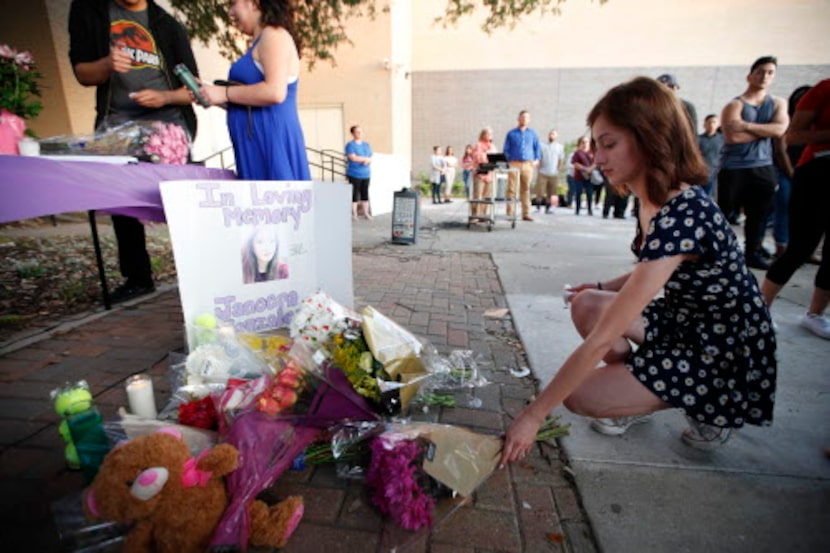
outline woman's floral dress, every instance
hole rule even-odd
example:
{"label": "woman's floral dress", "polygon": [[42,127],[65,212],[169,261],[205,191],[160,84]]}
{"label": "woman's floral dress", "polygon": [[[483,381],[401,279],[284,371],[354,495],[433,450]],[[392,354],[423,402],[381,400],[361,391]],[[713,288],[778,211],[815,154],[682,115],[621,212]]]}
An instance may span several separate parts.
{"label": "woman's floral dress", "polygon": [[651,221],[645,239],[639,231],[631,247],[641,262],[682,254],[693,254],[699,256],[696,260],[683,262],[665,285],[663,297],[656,299],[644,310],[645,342],[625,361],[635,377],[660,398],[701,422],[722,427],[740,427],[745,424],[768,425],[772,423],[776,378],[776,342],[769,312],[759,290],[755,277],[748,270],[736,237],[719,208],[699,187],[692,187],[667,202]]}

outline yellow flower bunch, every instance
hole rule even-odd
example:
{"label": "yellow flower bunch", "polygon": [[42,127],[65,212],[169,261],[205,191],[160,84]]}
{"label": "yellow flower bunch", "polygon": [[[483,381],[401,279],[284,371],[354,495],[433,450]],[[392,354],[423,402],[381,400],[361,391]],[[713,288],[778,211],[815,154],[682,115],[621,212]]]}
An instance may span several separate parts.
{"label": "yellow flower bunch", "polygon": [[372,401],[380,401],[380,389],[376,379],[377,371],[375,367],[376,363],[362,336],[351,339],[345,337],[343,333],[338,333],[332,338],[331,354],[333,363],[342,370],[358,394]]}
{"label": "yellow flower bunch", "polygon": [[239,340],[254,352],[258,356],[274,367],[280,366],[282,361],[289,350],[292,342],[290,338],[278,335],[272,335],[250,334],[246,333],[238,335]]}

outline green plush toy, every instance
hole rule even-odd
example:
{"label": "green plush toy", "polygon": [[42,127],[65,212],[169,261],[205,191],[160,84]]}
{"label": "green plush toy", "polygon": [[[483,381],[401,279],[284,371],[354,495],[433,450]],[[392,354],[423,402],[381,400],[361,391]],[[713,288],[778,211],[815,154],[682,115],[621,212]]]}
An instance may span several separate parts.
{"label": "green plush toy", "polygon": [[68,383],[63,386],[52,391],[50,395],[54,403],[55,411],[63,419],[58,429],[61,436],[67,444],[65,448],[65,456],[68,466],[72,469],[80,469],[80,460],[68,424],[67,417],[83,412],[91,408],[93,397],[86,381],[82,380],[72,384]]}

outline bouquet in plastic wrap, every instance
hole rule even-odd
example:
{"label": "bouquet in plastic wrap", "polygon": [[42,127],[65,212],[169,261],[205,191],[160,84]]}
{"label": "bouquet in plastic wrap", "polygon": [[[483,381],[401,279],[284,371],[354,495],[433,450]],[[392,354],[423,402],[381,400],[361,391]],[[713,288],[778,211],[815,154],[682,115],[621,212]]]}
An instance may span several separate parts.
{"label": "bouquet in plastic wrap", "polygon": [[229,327],[219,327],[214,324],[205,324],[205,317],[196,318],[196,324],[187,325],[190,351],[187,355],[171,353],[170,375],[173,392],[170,399],[159,415],[159,419],[192,427],[215,431],[219,429],[221,415],[217,406],[221,396],[228,390],[275,372],[274,364],[278,363],[289,339],[285,338],[251,334],[247,335],[237,334]]}
{"label": "bouquet in plastic wrap", "polygon": [[360,315],[340,305],[327,295],[321,292],[307,299],[291,323],[291,335],[296,339],[291,352],[308,367],[320,367],[325,362],[329,362],[343,373],[356,392],[370,402],[380,414],[396,415],[404,408],[415,394],[422,380],[429,374],[420,357],[423,346],[416,337],[369,306]]}
{"label": "bouquet in plastic wrap", "polygon": [[377,415],[370,404],[354,390],[343,372],[326,362],[310,371],[296,360],[291,359],[273,375],[264,375],[226,390],[218,399],[218,410],[220,414],[220,429],[233,424],[235,419],[249,411],[259,412],[273,420],[288,421],[298,426],[324,428],[345,420],[377,420]]}
{"label": "bouquet in plastic wrap", "polygon": [[294,458],[316,439],[319,429],[296,425],[286,420],[275,420],[264,413],[255,410],[242,413],[223,434],[222,441],[235,447],[239,452],[239,467],[225,478],[230,501],[214,533],[211,546],[220,550],[230,547],[234,550],[246,550],[250,528],[248,503],[264,490],[272,485],[291,464]]}
{"label": "bouquet in plastic wrap", "polygon": [[269,364],[274,361],[251,347],[252,340],[239,335],[229,326],[208,327],[197,325],[188,325],[189,349],[184,365],[177,370],[178,378],[174,385],[227,384],[229,380],[248,380],[257,378],[265,374],[273,374],[274,368]]}
{"label": "bouquet in plastic wrap", "polygon": [[382,513],[404,528],[414,530],[432,526],[436,499],[451,492],[467,497],[490,476],[497,464],[502,444],[500,438],[475,433],[463,428],[447,425],[419,423],[391,425],[371,442],[371,459],[366,478],[367,485],[372,489],[372,501]]}
{"label": "bouquet in plastic wrap", "polygon": [[268,374],[227,389],[218,402],[221,441],[235,446],[240,452],[240,466],[227,480],[231,503],[222,520],[214,537],[214,546],[240,545],[246,543],[249,524],[246,504],[274,482],[310,444],[316,440],[321,430],[344,420],[376,420],[377,416],[365,400],[355,392],[342,372],[325,363],[315,372],[308,371],[297,360],[289,360],[274,374]]}
{"label": "bouquet in plastic wrap", "polygon": [[42,153],[64,155],[115,155],[132,156],[155,162],[171,164],[185,164],[187,160],[190,148],[190,140],[186,131],[178,124],[159,121],[128,121],[116,126],[100,129],[94,135],[78,136],[63,135],[47,138],[40,141]]}

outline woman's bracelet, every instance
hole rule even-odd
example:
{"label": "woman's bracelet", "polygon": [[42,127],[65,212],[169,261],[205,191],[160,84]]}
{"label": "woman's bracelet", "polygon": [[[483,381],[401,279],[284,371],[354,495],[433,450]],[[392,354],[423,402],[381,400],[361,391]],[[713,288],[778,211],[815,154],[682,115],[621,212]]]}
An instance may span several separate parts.
{"label": "woman's bracelet", "polygon": [[226,86],[226,103],[231,103],[230,99],[229,98],[229,86]]}
{"label": "woman's bracelet", "polygon": [[603,289],[603,287],[601,281],[597,281],[597,282],[596,286],[598,290],[602,291]]}

